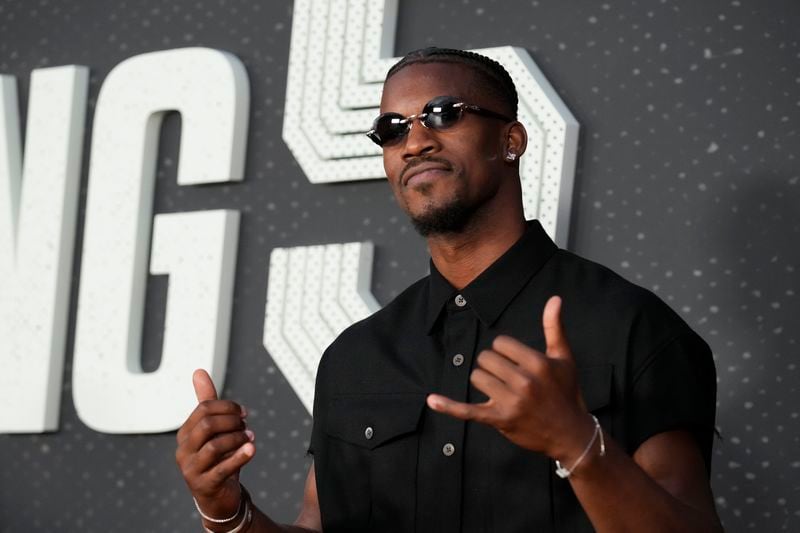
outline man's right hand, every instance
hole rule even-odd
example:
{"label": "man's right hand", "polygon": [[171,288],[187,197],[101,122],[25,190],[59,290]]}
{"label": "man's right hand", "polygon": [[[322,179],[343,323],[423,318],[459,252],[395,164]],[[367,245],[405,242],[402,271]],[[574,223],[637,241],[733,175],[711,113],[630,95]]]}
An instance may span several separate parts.
{"label": "man's right hand", "polygon": [[190,490],[205,514],[214,517],[225,518],[233,515],[237,512],[242,495],[238,479],[241,467],[251,460],[255,453],[254,436],[245,424],[246,410],[233,401],[219,399],[213,382],[205,370],[199,369],[194,372],[192,379],[199,404],[178,431],[177,440],[176,461]]}

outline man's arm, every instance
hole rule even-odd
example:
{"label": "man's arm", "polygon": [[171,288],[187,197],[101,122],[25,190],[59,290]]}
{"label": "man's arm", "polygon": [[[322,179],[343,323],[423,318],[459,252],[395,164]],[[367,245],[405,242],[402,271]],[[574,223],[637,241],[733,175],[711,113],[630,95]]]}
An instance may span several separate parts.
{"label": "man's arm", "polygon": [[296,533],[321,533],[322,529],[321,518],[316,487],[315,471],[313,462],[309,470],[305,486],[303,504],[299,515],[292,526],[282,526],[274,523],[270,518],[260,511],[256,510],[252,525],[246,531],[249,533],[271,533],[275,532]]}
{"label": "man's arm", "polygon": [[[721,532],[722,528],[716,514],[703,460],[697,443],[689,432],[680,430],[661,433],[650,438],[641,445],[631,459],[611,438],[605,437],[606,451],[604,457],[599,455],[596,442],[591,451],[568,478],[578,499],[598,532],[636,532],[640,531],[659,532]],[[560,463],[572,465],[575,457],[574,453],[566,458]]]}
{"label": "man's arm", "polygon": [[714,506],[703,460],[694,438],[687,431],[670,431],[653,436],[642,444],[634,454],[633,460],[611,439],[606,440],[606,454],[601,458],[595,453],[579,466],[569,478],[576,495],[597,531],[654,531],[709,532],[722,531]]}
{"label": "man's arm", "polygon": [[[230,531],[247,519],[239,478],[240,469],[251,460],[256,451],[253,433],[247,429],[245,421],[246,413],[243,407],[232,401],[218,399],[213,383],[205,371],[199,370],[193,374],[193,381],[199,404],[177,432],[176,461],[197,505],[205,515],[214,518],[224,519],[225,523],[216,523],[203,519],[204,528],[213,531]],[[294,526],[284,526],[276,524],[252,504],[252,521],[241,531],[270,533],[289,532],[322,532],[314,469],[312,463],[306,482],[303,506]]]}
{"label": "man's arm", "polygon": [[[721,531],[699,447],[687,431],[670,431],[653,436],[644,442],[631,458],[610,438],[604,434],[606,451],[601,458],[599,438],[592,442],[596,426],[587,411],[579,389],[574,361],[560,323],[560,298],[554,297],[545,306],[543,320],[547,349],[543,354],[510,337],[498,336],[490,350],[482,352],[470,377],[471,383],[490,398],[482,404],[465,404],[437,395],[430,395],[427,402],[432,409],[461,419],[477,421],[494,427],[507,438],[521,447],[544,453],[574,471],[569,478],[575,493],[596,530],[600,532],[652,531],[707,532]],[[583,459],[579,460],[590,441],[592,445]]]}

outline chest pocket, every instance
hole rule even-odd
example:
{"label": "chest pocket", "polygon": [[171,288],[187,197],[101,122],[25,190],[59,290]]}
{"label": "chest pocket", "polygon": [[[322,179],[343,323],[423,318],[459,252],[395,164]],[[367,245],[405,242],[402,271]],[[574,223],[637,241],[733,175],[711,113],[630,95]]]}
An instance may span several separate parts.
{"label": "chest pocket", "polygon": [[417,431],[422,411],[425,404],[425,396],[421,394],[383,394],[379,395],[336,397],[332,399],[326,432],[330,436],[366,449],[372,450],[395,439]]}
{"label": "chest pocket", "polygon": [[405,532],[414,530],[419,432],[425,404],[425,394],[416,393],[400,394],[352,395],[332,397],[325,429],[328,438],[328,453],[325,472],[318,472],[318,487],[321,481],[334,496],[330,506],[323,511],[324,531],[358,531]]}

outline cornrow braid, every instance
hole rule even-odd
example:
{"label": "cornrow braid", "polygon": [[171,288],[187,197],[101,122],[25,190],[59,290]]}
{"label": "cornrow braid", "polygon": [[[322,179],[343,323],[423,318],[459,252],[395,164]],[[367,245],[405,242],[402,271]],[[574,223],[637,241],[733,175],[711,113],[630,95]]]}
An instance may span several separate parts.
{"label": "cornrow braid", "polygon": [[458,49],[428,47],[410,52],[390,68],[386,76],[386,81],[405,67],[415,64],[440,63],[452,63],[464,65],[471,68],[483,78],[484,88],[491,94],[508,105],[513,117],[517,118],[518,106],[518,96],[514,82],[503,66],[498,62],[490,58],[477,53]]}

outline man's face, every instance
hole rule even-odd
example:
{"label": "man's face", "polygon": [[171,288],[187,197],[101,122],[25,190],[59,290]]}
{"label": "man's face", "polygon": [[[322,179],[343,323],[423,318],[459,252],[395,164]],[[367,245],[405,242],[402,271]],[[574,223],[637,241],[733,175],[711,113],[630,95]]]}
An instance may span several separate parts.
{"label": "man's face", "polygon": [[[465,112],[459,122],[445,130],[428,129],[415,119],[408,135],[396,142],[383,147],[383,159],[386,175],[401,208],[407,212],[420,233],[425,236],[438,234],[460,232],[467,224],[476,211],[494,198],[508,169],[503,159],[505,151],[505,128],[507,124],[500,120]],[[406,116],[420,114],[426,103],[438,96],[453,96],[464,102],[502,113],[499,103],[479,91],[478,77],[468,66],[446,63],[409,65],[391,77],[385,84],[381,104],[381,113],[394,112]]]}

